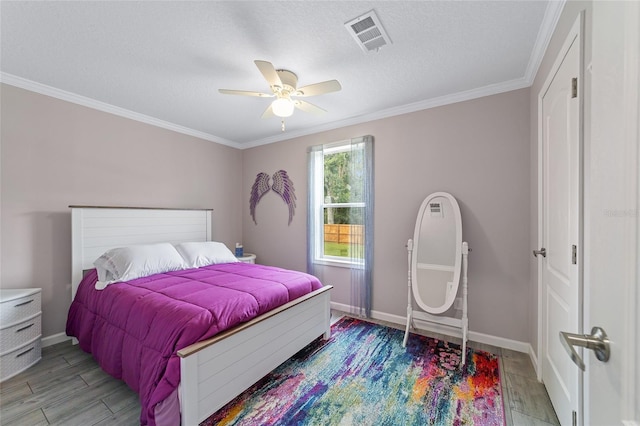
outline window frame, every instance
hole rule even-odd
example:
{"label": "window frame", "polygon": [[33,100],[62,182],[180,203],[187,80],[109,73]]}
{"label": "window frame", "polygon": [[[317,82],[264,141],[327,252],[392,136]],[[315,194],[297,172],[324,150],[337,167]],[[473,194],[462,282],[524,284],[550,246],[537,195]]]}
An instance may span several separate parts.
{"label": "window frame", "polygon": [[[349,268],[363,268],[365,263],[365,259],[354,259],[350,257],[334,256],[325,254],[324,249],[325,236],[324,229],[324,210],[328,207],[346,208],[351,207],[366,208],[366,202],[330,203],[324,203],[324,163],[325,156],[353,150],[351,140],[347,140],[325,145],[323,149],[316,154],[314,168],[315,173],[314,180],[315,187],[311,196],[315,202],[311,203],[315,210],[311,214],[315,215],[315,227],[314,231],[315,239],[315,246],[313,249],[313,263],[323,265],[335,266]],[[363,151],[365,148],[364,142],[357,142]]]}

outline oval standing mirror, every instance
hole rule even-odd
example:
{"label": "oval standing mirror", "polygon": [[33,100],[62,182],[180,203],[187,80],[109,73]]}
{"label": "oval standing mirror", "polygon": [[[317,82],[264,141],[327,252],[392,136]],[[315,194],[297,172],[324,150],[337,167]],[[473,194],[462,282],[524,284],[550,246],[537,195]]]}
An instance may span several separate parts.
{"label": "oval standing mirror", "polygon": [[458,203],[450,193],[438,192],[428,196],[423,202],[418,213],[414,233],[412,260],[412,291],[417,304],[424,311],[433,314],[439,314],[448,310],[454,303],[460,282],[462,242],[462,232],[461,215]]}

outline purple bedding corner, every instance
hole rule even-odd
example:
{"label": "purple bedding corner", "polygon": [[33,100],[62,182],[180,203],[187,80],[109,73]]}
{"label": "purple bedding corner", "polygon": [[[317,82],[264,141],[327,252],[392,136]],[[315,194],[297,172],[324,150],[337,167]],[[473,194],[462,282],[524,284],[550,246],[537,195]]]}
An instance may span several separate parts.
{"label": "purple bedding corner", "polygon": [[95,290],[96,270],[90,271],[81,283],[69,310],[66,333],[77,338],[82,349],[92,354],[102,368],[111,375],[124,381],[139,394],[142,407],[140,424],[156,425],[156,406],[175,393],[180,379],[180,361],[176,354],[178,350],[260,315],[321,287],[321,283],[313,276],[304,273],[266,266],[242,263],[227,263],[180,271],[170,272],[110,285],[104,290]]}

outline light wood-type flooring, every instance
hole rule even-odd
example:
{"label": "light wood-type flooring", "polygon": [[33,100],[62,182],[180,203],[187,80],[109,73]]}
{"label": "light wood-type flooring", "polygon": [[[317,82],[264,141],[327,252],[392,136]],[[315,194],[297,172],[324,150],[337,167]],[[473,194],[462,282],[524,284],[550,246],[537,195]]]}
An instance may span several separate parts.
{"label": "light wood-type flooring", "polygon": [[[69,342],[65,342],[44,348],[42,360],[30,369],[0,384],[0,426],[18,425],[22,426],[51,425],[79,426],[100,425],[139,425],[140,406],[137,395],[122,382],[109,376],[101,370],[91,356]],[[543,426],[559,424],[544,386],[536,380],[534,369],[527,354],[477,343],[469,342],[469,346],[499,355],[502,378],[506,425]],[[460,344],[459,339],[422,331],[422,334]],[[402,328],[396,324],[374,321],[394,328]]]}

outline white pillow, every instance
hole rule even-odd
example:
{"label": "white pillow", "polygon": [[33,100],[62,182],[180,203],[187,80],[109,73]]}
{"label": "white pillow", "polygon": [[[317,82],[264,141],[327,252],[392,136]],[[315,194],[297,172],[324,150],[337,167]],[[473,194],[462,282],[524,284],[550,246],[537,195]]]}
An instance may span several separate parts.
{"label": "white pillow", "polygon": [[176,249],[184,259],[190,268],[197,268],[213,264],[239,262],[238,260],[224,243],[210,241],[208,242],[187,242],[174,245]]}
{"label": "white pillow", "polygon": [[168,243],[137,245],[112,249],[100,256],[94,263],[98,273],[98,281],[95,288],[100,290],[115,282],[128,281],[134,279],[164,272],[187,269],[188,266],[172,244]]}

